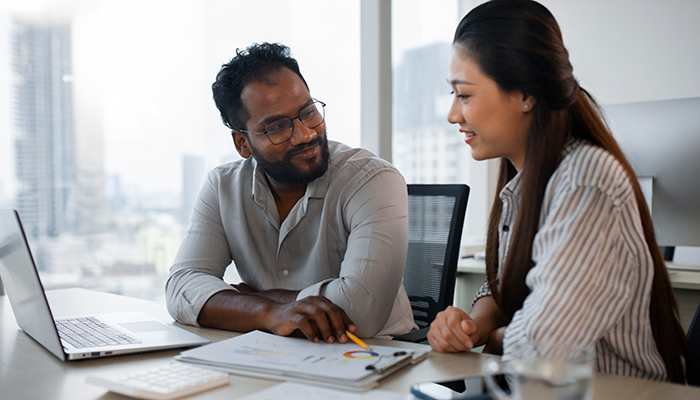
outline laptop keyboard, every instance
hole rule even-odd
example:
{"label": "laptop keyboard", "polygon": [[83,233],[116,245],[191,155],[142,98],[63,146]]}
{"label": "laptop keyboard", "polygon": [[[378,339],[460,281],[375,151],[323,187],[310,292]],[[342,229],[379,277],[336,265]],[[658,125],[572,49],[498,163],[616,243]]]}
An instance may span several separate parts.
{"label": "laptop keyboard", "polygon": [[126,344],[133,344],[140,343],[140,341],[129,335],[116,329],[94,317],[82,317],[78,318],[56,319],[56,324],[60,338],[64,347],[68,344],[76,348],[80,348]]}

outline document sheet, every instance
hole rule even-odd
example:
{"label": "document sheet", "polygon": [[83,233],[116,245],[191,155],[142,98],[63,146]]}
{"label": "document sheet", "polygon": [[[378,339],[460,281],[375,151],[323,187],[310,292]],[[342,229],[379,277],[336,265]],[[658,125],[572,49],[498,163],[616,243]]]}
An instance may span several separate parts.
{"label": "document sheet", "polygon": [[200,363],[222,368],[234,373],[271,379],[290,380],[326,384],[324,385],[365,389],[373,386],[376,381],[398,369],[421,360],[427,356],[429,348],[396,347],[372,345],[370,351],[365,350],[352,342],[344,343],[314,343],[305,339],[279,336],[259,331],[254,331],[236,337],[182,352],[177,359],[184,361]]}

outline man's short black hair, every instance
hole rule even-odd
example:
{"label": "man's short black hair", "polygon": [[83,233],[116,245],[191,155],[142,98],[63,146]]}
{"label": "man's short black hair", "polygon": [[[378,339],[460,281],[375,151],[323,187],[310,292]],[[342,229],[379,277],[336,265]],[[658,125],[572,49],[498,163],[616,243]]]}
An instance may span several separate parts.
{"label": "man's short black hair", "polygon": [[223,123],[230,129],[246,129],[246,123],[251,116],[240,98],[243,90],[249,83],[263,81],[272,73],[284,67],[288,68],[299,76],[308,89],[308,85],[300,72],[297,61],[290,54],[290,49],[286,46],[279,43],[266,43],[254,43],[244,50],[236,49],[236,56],[227,63],[222,65],[212,86],[213,96],[216,106],[220,112]]}

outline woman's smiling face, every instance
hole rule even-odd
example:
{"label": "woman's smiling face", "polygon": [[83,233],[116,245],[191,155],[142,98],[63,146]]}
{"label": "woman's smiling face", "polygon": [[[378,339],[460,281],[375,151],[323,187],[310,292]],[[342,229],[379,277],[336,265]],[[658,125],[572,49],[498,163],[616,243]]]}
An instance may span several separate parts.
{"label": "woman's smiling face", "polygon": [[477,62],[472,59],[463,48],[453,46],[448,80],[453,89],[454,99],[448,114],[448,122],[459,125],[459,131],[465,134],[465,142],[471,146],[473,159],[480,160],[503,157],[507,157],[519,172],[523,167],[527,142],[533,116],[534,98],[519,91],[507,93],[502,91],[494,80],[484,74]]}

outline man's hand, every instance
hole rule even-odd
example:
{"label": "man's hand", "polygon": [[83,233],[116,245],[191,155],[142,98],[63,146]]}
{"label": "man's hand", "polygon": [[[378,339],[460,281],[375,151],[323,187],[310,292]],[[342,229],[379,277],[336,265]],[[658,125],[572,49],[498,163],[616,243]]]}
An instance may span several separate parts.
{"label": "man's hand", "polygon": [[479,328],[476,322],[469,317],[463,310],[451,306],[439,313],[431,324],[427,337],[430,344],[433,349],[442,353],[468,351],[472,349],[478,340]]}
{"label": "man's hand", "polygon": [[289,303],[277,303],[271,306],[265,318],[264,324],[268,330],[277,335],[288,336],[298,330],[310,341],[317,342],[322,339],[328,343],[332,343],[337,340],[341,343],[346,343],[348,339],[345,333],[346,329],[353,334],[357,329],[344,310],[322,296],[313,296]]}
{"label": "man's hand", "polygon": [[346,329],[354,334],[358,329],[342,309],[323,296],[309,297],[296,301],[297,292],[278,289],[269,291],[256,292],[247,285],[239,284],[234,287],[242,292],[230,290],[219,292],[210,297],[200,312],[198,321],[202,326],[244,332],[255,330],[266,330],[278,335],[286,336],[299,333],[308,339],[315,342],[322,340],[331,343],[337,341],[341,343],[347,343]]}

